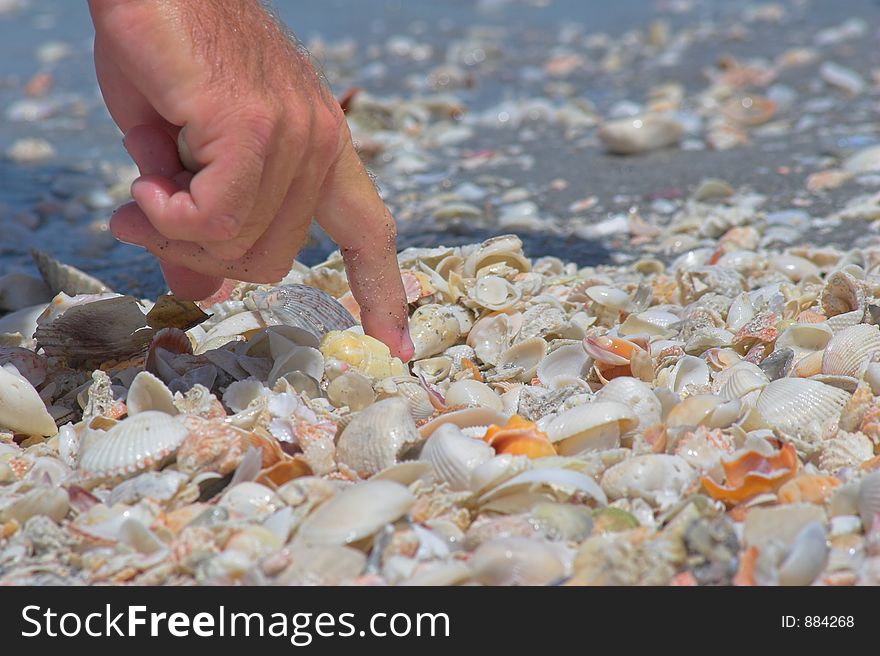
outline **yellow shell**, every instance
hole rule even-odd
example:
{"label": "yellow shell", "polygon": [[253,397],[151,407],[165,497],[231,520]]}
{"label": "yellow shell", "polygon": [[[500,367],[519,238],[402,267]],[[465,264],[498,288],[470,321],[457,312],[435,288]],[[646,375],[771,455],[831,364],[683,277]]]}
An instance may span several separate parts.
{"label": "yellow shell", "polygon": [[334,358],[347,363],[363,374],[373,378],[379,379],[391,376],[403,376],[408,374],[407,368],[401,360],[391,355],[387,346],[375,338],[350,331],[331,331],[325,335],[320,344],[320,350],[325,358]]}

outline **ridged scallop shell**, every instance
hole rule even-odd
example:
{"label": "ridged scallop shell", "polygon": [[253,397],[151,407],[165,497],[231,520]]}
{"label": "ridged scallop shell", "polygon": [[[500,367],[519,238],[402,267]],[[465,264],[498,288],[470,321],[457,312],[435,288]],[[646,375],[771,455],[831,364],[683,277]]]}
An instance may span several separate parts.
{"label": "ridged scallop shell", "polygon": [[465,379],[452,383],[446,391],[445,398],[447,405],[451,407],[462,406],[469,406],[486,407],[501,412],[503,408],[503,403],[499,395],[486,384],[478,381]]}
{"label": "ridged scallop shell", "polygon": [[865,476],[860,485],[856,502],[859,513],[862,519],[862,523],[865,528],[866,532],[872,528],[878,520],[876,519],[880,511],[880,471],[876,471]]}
{"label": "ridged scallop shell", "polygon": [[778,430],[790,437],[795,437],[809,444],[816,443],[829,428],[837,424],[842,409],[851,396],[847,392],[813,380],[796,378],[782,378],[768,384],[762,391],[756,403],[757,414],[765,426]]}
{"label": "ridged scallop shell", "polygon": [[521,368],[522,372],[518,376],[519,380],[528,381],[534,377],[539,364],[547,354],[547,343],[543,338],[535,337],[517,343],[499,355],[496,366],[499,370],[513,368]]}
{"label": "ridged scallop shell", "polygon": [[147,410],[116,424],[105,435],[98,437],[82,455],[79,464],[80,470],[89,476],[109,477],[133,474],[141,470],[155,466],[176,450],[188,433],[184,425],[166,413],[153,410]]}
{"label": "ridged scallop shell", "polygon": [[[417,421],[431,417],[436,411],[430,395],[418,378],[414,377],[403,376],[383,379],[375,385],[376,398],[381,399],[396,397],[403,398],[409,403],[412,416]],[[426,378],[426,382],[431,382]]]}
{"label": "ridged scallop shell", "polygon": [[129,387],[126,397],[126,406],[129,417],[145,411],[154,410],[174,416],[180,413],[174,404],[173,394],[167,386],[157,377],[145,370],[137,374]]}
{"label": "ridged scallop shell", "polygon": [[54,436],[58,431],[55,421],[48,411],[43,401],[36,390],[27,379],[17,373],[13,373],[0,366],[0,427],[4,427],[18,433],[49,436]]}
{"label": "ridged scallop shell", "polygon": [[770,381],[766,374],[757,365],[743,361],[718,373],[715,379],[715,386],[719,395],[726,400],[745,399],[752,393],[763,389]]}
{"label": "ridged scallop shell", "polygon": [[609,401],[621,403],[629,407],[638,419],[638,427],[641,431],[653,424],[660,422],[661,418],[662,406],[651,388],[640,380],[630,377],[618,377],[605,384],[595,395],[594,402]]}
{"label": "ridged scallop shell", "polygon": [[305,519],[295,537],[295,542],[320,545],[341,545],[356,542],[373,534],[387,524],[395,522],[408,512],[416,500],[406,487],[398,483],[384,480],[371,480],[348,488],[321,505]]}
{"label": "ridged scallop shell", "polygon": [[557,348],[541,360],[536,369],[536,375],[543,385],[552,389],[569,384],[574,380],[581,379],[588,375],[591,364],[591,360],[584,350],[581,344],[570,344]]}
{"label": "ridged scallop shell", "polygon": [[411,416],[409,405],[403,398],[389,398],[371,405],[359,412],[345,428],[338,439],[336,455],[339,463],[346,465],[365,478],[374,474],[396,463],[400,455],[410,448],[418,444],[422,439]]}
{"label": "ridged scallop shell", "polygon": [[473,286],[468,292],[468,297],[478,305],[483,308],[495,311],[507,309],[517,303],[521,296],[520,291],[505,279],[494,275],[489,275],[477,279]]}
{"label": "ridged scallop shell", "polygon": [[631,498],[640,498],[655,506],[666,507],[678,501],[684,491],[697,477],[697,471],[679,456],[664,454],[644,454],[627,459],[607,469],[601,478],[601,486],[610,499]]}
{"label": "ridged scallop shell", "polygon": [[439,479],[447,483],[452,491],[462,491],[470,489],[471,471],[494,456],[494,449],[482,441],[467,437],[454,424],[444,424],[435,430],[422,448],[420,459],[430,463]]}
{"label": "ridged scallop shell", "polygon": [[841,469],[856,467],[874,456],[874,446],[872,440],[862,433],[853,433],[839,432],[836,436],[822,443],[816,462],[819,469],[826,471],[835,472]]}
{"label": "ridged scallop shell", "polygon": [[880,328],[874,325],[866,324],[860,324],[841,331],[832,337],[825,347],[822,362],[822,373],[828,375],[840,375],[861,378],[873,355],[880,350]]}
{"label": "ridged scallop shell", "polygon": [[315,288],[297,284],[278,286],[267,292],[252,292],[251,299],[257,309],[267,312],[279,323],[304,329],[320,340],[330,331],[344,331],[357,323],[350,313],[335,299],[327,293]]}
{"label": "ridged scallop shell", "polygon": [[620,436],[637,427],[639,423],[638,417],[629,406],[613,401],[595,401],[590,403],[574,407],[559,414],[548,423],[544,429],[559,454],[570,456],[585,452],[614,448],[619,445]]}

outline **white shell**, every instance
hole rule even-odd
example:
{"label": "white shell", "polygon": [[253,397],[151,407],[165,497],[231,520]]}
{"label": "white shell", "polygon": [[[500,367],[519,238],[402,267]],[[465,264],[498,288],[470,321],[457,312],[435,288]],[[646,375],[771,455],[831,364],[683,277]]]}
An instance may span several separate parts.
{"label": "white shell", "polygon": [[292,345],[289,351],[278,358],[275,362],[267,377],[267,384],[272,387],[278,379],[289,374],[298,372],[307,376],[318,383],[324,375],[324,358],[319,350],[311,347]]}
{"label": "white shell", "polygon": [[755,406],[758,416],[765,427],[776,429],[789,436],[810,444],[818,442],[826,431],[837,424],[842,409],[851,396],[845,391],[813,380],[797,378],[781,378],[768,384],[762,391]]}
{"label": "white shell", "polygon": [[510,316],[505,313],[484,317],[477,321],[468,334],[467,345],[473,348],[477,357],[484,363],[492,365],[496,363],[499,356],[509,346],[511,338],[514,332]]}
{"label": "white shell", "polygon": [[684,130],[681,125],[674,120],[660,115],[646,114],[646,115],[609,121],[601,125],[597,132],[598,138],[610,153],[625,155],[642,153],[676,144],[682,138]]}
{"label": "white shell", "polygon": [[[377,398],[371,382],[367,377],[352,369],[333,379],[327,387],[327,396],[337,409],[346,406],[355,411],[359,411],[369,406]],[[409,399],[412,405],[412,399]]]}
{"label": "white shell", "polygon": [[660,402],[650,387],[645,383],[638,379],[630,377],[619,377],[611,380],[597,392],[594,398],[594,402],[605,401],[611,401],[622,403],[630,408],[638,419],[638,429],[643,430],[649,426],[660,422],[662,409]]}
{"label": "white shell", "polygon": [[876,520],[875,519],[880,512],[880,471],[875,471],[865,477],[860,484],[857,499],[857,505],[859,513],[866,531],[870,530]]}
{"label": "white shell", "polygon": [[485,428],[492,424],[503,425],[507,422],[507,417],[494,409],[483,407],[472,407],[444,413],[421,425],[418,430],[423,437],[430,437],[435,430],[444,424],[451,423],[462,429],[473,427],[481,427],[485,433]]}
{"label": "white shell", "polygon": [[582,473],[567,469],[551,467],[544,467],[525,471],[505,480],[481,495],[479,502],[482,506],[489,501],[503,496],[526,492],[539,491],[543,488],[547,488],[557,496],[559,501],[566,500],[576,494],[584,494],[590,497],[600,505],[607,505],[607,498],[601,487],[590,477]]}
{"label": "white shell", "polygon": [[90,476],[109,477],[130,474],[157,465],[166,457],[175,451],[186,436],[188,432],[184,425],[166,413],[153,410],[147,410],[120,422],[111,428],[105,435],[98,437],[81,456],[79,464],[80,470]]}
{"label": "white shell", "polygon": [[400,398],[388,398],[371,405],[359,412],[345,428],[338,440],[336,454],[338,462],[351,468],[363,477],[371,476],[396,463],[403,452],[417,443],[422,439],[411,415],[408,402]]}
{"label": "white shell", "polygon": [[273,513],[284,505],[283,500],[268,487],[254,482],[242,482],[226,490],[220,499],[218,504],[227,508],[234,514],[253,519],[264,519]]}
{"label": "white shell", "polygon": [[820,323],[796,323],[788,327],[777,339],[775,345],[775,351],[786,347],[791,348],[795,351],[796,357],[801,357],[806,354],[824,349],[833,336],[833,332],[825,322]]}
{"label": "white shell", "polygon": [[481,307],[495,311],[500,311],[512,306],[518,302],[521,296],[520,291],[505,279],[499,276],[490,275],[478,278],[473,286],[468,292],[468,297]]}
{"label": "white shell", "polygon": [[592,300],[602,306],[615,310],[622,310],[628,307],[630,302],[630,298],[628,294],[622,290],[606,285],[595,285],[589,287],[584,290],[584,294]]}
{"label": "white shell", "polygon": [[571,344],[557,348],[540,361],[536,369],[536,374],[542,384],[552,389],[569,384],[574,379],[580,379],[588,375],[592,362],[580,344]]}
{"label": "white shell", "polygon": [[501,265],[505,265],[524,272],[530,270],[531,264],[522,254],[522,241],[515,235],[501,235],[487,240],[467,256],[463,266],[463,276],[470,278],[475,277],[481,269]]}
{"label": "white shell", "polygon": [[822,362],[822,374],[833,375],[853,376],[859,378],[863,375],[873,355],[880,350],[880,327],[868,324],[859,324],[843,330],[834,335],[825,347]]}
{"label": "white shell", "polygon": [[710,382],[710,370],[706,362],[700,358],[686,355],[680,358],[670,373],[668,381],[670,389],[676,393],[681,393],[688,390],[688,388],[702,388],[708,386]]}
{"label": "white shell", "polygon": [[264,396],[268,396],[270,392],[260,381],[253,379],[246,379],[241,381],[236,381],[230,384],[224,392],[223,397],[223,401],[233,412],[238,413],[243,411],[255,400]]}
{"label": "white shell", "polygon": [[15,432],[35,435],[54,436],[58,431],[55,421],[47,410],[43,401],[33,386],[23,377],[0,366],[0,427],[5,427]]}
{"label": "white shell", "polygon": [[144,411],[153,410],[166,413],[173,416],[180,413],[174,404],[173,395],[167,386],[157,377],[146,371],[141,371],[135,377],[129,387],[126,397],[126,406],[128,415],[133,416]]}
{"label": "white shell", "polygon": [[742,540],[746,546],[755,546],[761,548],[771,541],[776,541],[786,547],[792,545],[802,530],[812,522],[818,522],[824,526],[826,520],[824,511],[822,507],[814,504],[804,503],[793,503],[779,506],[763,507],[755,507],[748,512],[743,527]]}
{"label": "white shell", "polygon": [[430,357],[441,353],[447,348],[455,344],[462,333],[462,329],[458,313],[452,306],[446,306],[435,304],[428,304],[418,307],[409,320],[409,332],[415,348],[413,358],[417,360]]}
{"label": "white shell", "polygon": [[614,448],[619,445],[620,436],[637,427],[639,420],[635,413],[627,406],[622,403],[610,401],[595,401],[590,403],[574,407],[559,414],[547,424],[545,431],[551,441],[560,455],[568,456],[586,452]]}
{"label": "white shell", "polygon": [[523,370],[518,377],[521,381],[530,381],[535,375],[538,364],[544,359],[547,351],[547,342],[539,336],[519,342],[501,353],[497,361],[497,368],[502,369],[519,367]]}
{"label": "white shell", "polygon": [[768,377],[758,366],[746,361],[742,361],[718,373],[714,381],[717,392],[722,398],[727,400],[742,399],[751,393],[761,390],[770,382]]}
{"label": "white shell", "polygon": [[374,533],[385,525],[396,521],[406,514],[415,502],[415,497],[401,484],[384,480],[371,480],[348,488],[317,508],[302,524],[295,538],[297,542],[325,545],[342,545],[358,541]]}
{"label": "white shell", "polygon": [[826,533],[822,524],[815,521],[808,524],[801,530],[778,569],[778,578],[780,585],[789,586],[809,586],[823,570],[828,560],[829,550],[826,539]]}
{"label": "white shell", "polygon": [[464,491],[470,488],[471,471],[494,456],[494,449],[483,441],[466,437],[454,424],[444,424],[434,431],[422,449],[420,459],[430,463],[438,477],[449,485],[452,491]]}
{"label": "white shell", "polygon": [[870,438],[862,433],[847,433],[841,432],[832,438],[822,441],[816,461],[817,467],[822,470],[833,472],[846,468],[856,467],[874,456],[874,445]]}
{"label": "white shell", "polygon": [[445,396],[446,404],[451,407],[460,406],[469,406],[486,407],[501,412],[503,408],[503,403],[499,395],[486,384],[472,379],[464,379],[451,384],[447,390]]}
{"label": "white shell", "polygon": [[679,456],[664,454],[646,454],[627,459],[609,468],[602,477],[601,486],[610,499],[638,497],[653,505],[663,508],[679,500],[683,492],[696,478],[698,472]]}
{"label": "white shell", "polygon": [[492,586],[507,585],[530,586],[547,585],[561,579],[566,573],[566,569],[557,549],[545,542],[521,537],[502,537],[485,542],[476,550],[468,562],[475,581]]}
{"label": "white shell", "polygon": [[627,336],[640,334],[651,336],[672,337],[680,323],[679,317],[672,312],[652,308],[637,314],[630,314],[617,330],[621,336]]}
{"label": "white shell", "polygon": [[728,330],[735,333],[755,317],[755,310],[748,293],[744,292],[736,297],[728,309],[726,323]]}

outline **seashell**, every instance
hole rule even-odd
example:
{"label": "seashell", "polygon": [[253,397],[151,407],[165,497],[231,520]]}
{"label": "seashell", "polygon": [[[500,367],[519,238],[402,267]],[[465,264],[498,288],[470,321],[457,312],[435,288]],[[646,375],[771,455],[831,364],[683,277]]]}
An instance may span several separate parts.
{"label": "seashell", "polygon": [[836,472],[842,469],[856,467],[872,458],[874,454],[874,445],[870,438],[862,433],[845,433],[841,431],[831,439],[825,440],[821,443],[816,461],[817,467],[822,471]]}
{"label": "seashell", "polygon": [[56,435],[58,431],[55,421],[46,408],[45,404],[29,381],[19,374],[10,372],[6,367],[0,367],[0,426],[18,433],[37,435],[52,436]]}
{"label": "seashell", "polygon": [[531,265],[529,261],[522,254],[522,243],[518,236],[512,235],[502,235],[485,240],[481,245],[468,255],[464,263],[462,272],[465,277],[475,278],[481,270],[492,270],[500,265],[513,268],[522,272],[530,271]]}
{"label": "seashell", "polygon": [[614,366],[621,366],[628,365],[633,354],[641,349],[632,341],[606,336],[597,337],[589,336],[583,340],[583,347],[587,354],[599,363]]}
{"label": "seashell", "polygon": [[691,485],[696,478],[697,472],[680,456],[664,454],[646,454],[629,458],[607,469],[601,478],[601,486],[610,499],[629,498],[640,498],[657,507],[665,508],[678,501],[687,487]]}
{"label": "seashell", "polygon": [[592,512],[586,507],[573,505],[568,503],[545,502],[535,505],[530,512],[530,519],[548,539],[570,542],[581,542],[589,536],[593,528]]}
{"label": "seashell", "polygon": [[278,583],[284,585],[339,585],[352,581],[364,571],[367,561],[366,555],[359,550],[343,546],[327,545],[318,547],[304,544],[297,544],[290,547],[291,563],[278,577]]}
{"label": "seashell", "polygon": [[545,433],[539,431],[533,422],[528,421],[517,415],[513,415],[504,426],[493,425],[489,426],[483,438],[485,442],[493,448],[497,454],[524,455],[530,458],[538,458],[556,455],[556,451]]}
{"label": "seashell", "polygon": [[18,347],[0,347],[0,367],[12,365],[20,376],[24,378],[35,388],[45,382],[48,370],[47,364],[45,359],[30,349]]}
{"label": "seashell", "polygon": [[860,324],[864,321],[864,310],[855,310],[853,311],[844,313],[829,317],[825,322],[835,334],[847,328]]}
{"label": "seashell", "polygon": [[[436,410],[432,395],[418,378],[405,376],[384,379],[376,384],[375,389],[378,399],[397,397],[405,399],[409,403],[412,416],[417,421],[426,419],[435,414]],[[425,383],[430,384],[427,379]]]}
{"label": "seashell", "polygon": [[792,478],[797,472],[800,464],[794,447],[790,444],[785,444],[778,452],[770,456],[766,456],[756,451],[747,450],[729,459],[722,458],[721,463],[725,473],[726,482],[724,486],[718,484],[709,477],[703,477],[700,482],[713,499],[720,500],[730,505],[741,503],[760,494],[777,490],[781,485]]}
{"label": "seashell", "polygon": [[780,504],[804,502],[823,505],[835,488],[840,485],[840,481],[834,477],[817,474],[802,474],[784,483],[779,489],[777,496]]}
{"label": "seashell", "polygon": [[45,304],[51,301],[53,295],[44,281],[29,275],[15,272],[11,272],[0,276],[0,310],[11,312],[16,311],[39,304]]}
{"label": "seashell", "polygon": [[670,337],[674,335],[681,322],[678,316],[670,312],[655,308],[651,308],[642,312],[630,315],[618,326],[618,334],[624,337],[634,335],[644,335],[660,337]]}
{"label": "seashell", "polygon": [[453,359],[448,356],[438,356],[413,362],[412,367],[413,374],[431,384],[437,383],[446,379],[451,375],[453,367]]}
{"label": "seashell", "polygon": [[716,375],[714,385],[717,389],[717,393],[725,400],[748,399],[753,393],[758,392],[766,386],[770,381],[766,374],[757,366],[749,362],[742,362],[734,365]]}
{"label": "seashell", "polygon": [[795,352],[795,357],[798,358],[813,352],[823,350],[831,339],[834,334],[825,322],[820,323],[795,323],[784,330],[776,340],[775,349],[792,348]]}
{"label": "seashell", "polygon": [[484,428],[492,424],[504,424],[507,418],[499,412],[490,408],[482,407],[470,407],[472,408],[459,409],[442,413],[417,428],[422,437],[430,437],[437,428],[446,423],[451,423],[462,429],[473,427],[479,427]]}
{"label": "seashell", "polygon": [[409,320],[409,332],[415,348],[413,358],[419,360],[442,353],[446,348],[454,345],[460,336],[468,330],[463,330],[459,314],[460,308],[435,304],[427,304],[417,308]]}
{"label": "seashell", "polygon": [[804,258],[792,255],[780,254],[769,259],[770,266],[775,270],[785,275],[794,282],[800,282],[807,279],[815,281],[818,281],[820,276],[820,269],[812,262]]}
{"label": "seashell", "polygon": [[476,497],[497,486],[516,475],[528,469],[530,465],[529,459],[523,456],[513,456],[509,454],[503,454],[495,456],[475,467],[471,473],[470,488]]}
{"label": "seashell", "polygon": [[817,522],[824,526],[826,519],[824,511],[820,506],[812,504],[797,503],[770,507],[755,507],[748,512],[743,527],[743,541],[746,546],[754,546],[761,549],[773,540],[787,547],[791,546],[802,530],[811,523]]}
{"label": "seashell", "polygon": [[175,452],[188,433],[185,426],[166,413],[153,410],[146,410],[115,425],[102,436],[97,438],[80,456],[79,469],[88,476],[109,477],[130,475],[142,470],[159,465],[165,458]]}
{"label": "seashell", "polygon": [[[555,467],[540,467],[542,468],[528,470],[496,480],[492,485],[482,487],[483,491],[477,502],[484,509],[489,502],[504,497],[511,497],[537,491],[550,494],[559,501],[567,500],[577,495],[591,498],[598,506],[607,505],[607,498],[602,489],[590,476],[573,470]],[[528,510],[535,504],[530,502]],[[539,501],[547,501],[546,496]]]}
{"label": "seashell", "polygon": [[867,365],[864,376],[864,380],[870,385],[873,395],[880,395],[880,363],[874,363],[872,362]]}
{"label": "seashell", "polygon": [[[292,459],[280,461],[265,469],[255,478],[255,482],[266,486],[271,489],[275,489],[294,479],[305,476],[309,476],[313,473],[310,467],[305,461],[298,456]],[[260,454],[258,450],[253,449],[253,452]],[[258,455],[258,462],[261,460]]]}
{"label": "seashell", "polygon": [[880,514],[880,471],[876,471],[869,474],[863,478],[859,487],[856,502],[857,508],[866,532],[876,528],[877,522],[877,515]]}
{"label": "seashell", "polygon": [[684,345],[685,352],[692,355],[699,355],[711,348],[726,347],[731,345],[735,335],[729,331],[722,328],[715,328],[707,327],[694,332]]}
{"label": "seashell", "polygon": [[283,500],[271,489],[256,482],[242,482],[226,490],[219,500],[218,505],[228,509],[232,514],[249,519],[263,520],[284,505]]}
{"label": "seashell", "polygon": [[804,526],[798,534],[778,568],[778,576],[779,584],[785,586],[806,586],[811,584],[823,571],[828,561],[829,551],[825,529],[822,523],[815,521]]}
{"label": "seashell", "polygon": [[257,399],[265,397],[269,394],[269,390],[260,381],[253,379],[248,379],[240,381],[235,381],[228,386],[223,395],[223,403],[235,413],[241,413]]}
{"label": "seashell", "polygon": [[501,311],[514,305],[520,300],[521,294],[519,290],[502,277],[493,275],[488,275],[477,279],[468,292],[468,297],[480,307],[494,311]]}
{"label": "seashell", "polygon": [[30,253],[42,277],[53,297],[62,291],[70,296],[82,294],[97,294],[111,292],[110,288],[103,282],[74,267],[62,263],[39,250],[31,249]]}
{"label": "seashell", "polygon": [[243,311],[231,315],[208,329],[205,335],[199,340],[194,352],[200,354],[212,349],[221,347],[230,342],[244,340],[271,326],[272,317],[261,311]]}
{"label": "seashell", "polygon": [[608,382],[597,392],[594,398],[594,402],[600,402],[609,401],[621,403],[629,407],[638,419],[638,429],[643,430],[653,424],[660,422],[661,418],[661,404],[651,388],[643,382],[635,378],[629,377],[619,377]]}
{"label": "seashell", "polygon": [[836,271],[827,277],[820,298],[821,308],[824,315],[829,318],[853,312],[864,314],[866,304],[865,297],[865,292],[863,284],[851,275],[843,271]]}
{"label": "seashell", "polygon": [[295,544],[300,543],[319,545],[343,545],[357,542],[373,534],[387,524],[395,522],[408,512],[416,500],[405,486],[391,481],[379,480],[371,480],[348,488],[321,505],[304,520],[295,537]]}
{"label": "seashell", "polygon": [[416,586],[420,587],[431,586],[450,586],[462,584],[472,578],[472,571],[469,566],[457,561],[452,561],[447,563],[441,563],[419,571],[411,577],[398,583],[401,586]]}
{"label": "seashell", "polygon": [[343,431],[338,440],[336,453],[338,462],[351,468],[364,479],[396,463],[403,452],[421,442],[421,437],[410,414],[409,405],[404,399],[390,398],[378,402],[359,412]]}
{"label": "seashell", "polygon": [[672,119],[660,115],[650,114],[640,116],[614,120],[603,123],[597,131],[597,137],[609,152],[619,155],[633,155],[671,146],[679,142],[683,135],[684,130],[680,124]]}
{"label": "seashell", "polygon": [[584,294],[596,303],[604,307],[614,310],[623,310],[629,306],[630,302],[629,294],[619,289],[605,285],[594,285],[584,289]]}
{"label": "seashell", "polygon": [[811,450],[829,428],[837,424],[843,407],[850,397],[847,392],[813,380],[797,378],[783,378],[770,382],[761,392],[755,406],[759,420],[765,426],[779,431],[793,439],[797,439],[802,448]]}
{"label": "seashell", "polygon": [[273,334],[270,339],[274,338],[285,341],[290,345],[288,350],[277,357],[267,377],[267,385],[272,386],[282,377],[295,373],[300,373],[319,383],[324,373],[324,357],[318,349],[306,346],[298,346],[286,340],[282,337],[277,337]]}
{"label": "seashell", "polygon": [[880,350],[880,328],[874,325],[860,324],[843,330],[834,335],[825,347],[822,362],[822,373],[828,375],[852,376],[858,378],[862,377],[873,355]]}
{"label": "seashell", "polygon": [[511,317],[503,313],[485,316],[477,321],[468,333],[467,345],[473,348],[477,357],[486,364],[494,365],[502,352],[507,349],[515,332]]}
{"label": "seashell", "polygon": [[739,399],[734,399],[727,401],[718,396],[707,394],[699,394],[690,396],[673,406],[666,416],[665,423],[668,428],[691,427],[703,425],[712,428],[726,428],[740,417],[742,405]]}
{"label": "seashell", "polygon": [[755,318],[756,314],[755,309],[748,293],[742,292],[736,296],[728,309],[726,321],[727,329],[735,333],[739,331]]}
{"label": "seashell", "polygon": [[173,416],[179,414],[178,410],[174,404],[173,395],[166,385],[157,377],[145,370],[137,374],[129,387],[126,397],[126,407],[129,417],[142,412],[152,410],[165,413]]}
{"label": "seashell", "polygon": [[376,394],[369,379],[356,371],[347,371],[333,380],[327,387],[327,396],[336,408],[347,407],[356,412],[362,410],[374,402],[376,398]]}
{"label": "seashell", "polygon": [[391,376],[402,376],[407,374],[406,366],[398,358],[392,357],[387,346],[374,338],[349,331],[330,331],[323,337],[319,350],[326,360],[333,358],[347,363],[363,374],[371,378],[385,378]]}
{"label": "seashell", "polygon": [[408,486],[412,485],[417,481],[432,482],[435,478],[433,468],[429,463],[417,461],[404,461],[391,466],[373,476],[368,480],[388,480]]}
{"label": "seashell", "polygon": [[501,412],[503,408],[503,403],[499,395],[484,383],[474,380],[466,379],[452,383],[446,391],[445,398],[446,404],[451,407],[463,406],[470,407],[474,406],[485,407]]}
{"label": "seashell", "polygon": [[618,446],[622,435],[637,427],[639,422],[637,415],[625,404],[611,401],[595,401],[590,403],[574,407],[559,414],[546,425],[545,431],[560,455],[569,456],[585,452],[614,448]]}
{"label": "seashell", "polygon": [[674,392],[679,394],[693,388],[700,389],[707,387],[710,382],[710,369],[704,360],[693,356],[686,355],[680,358],[670,373],[668,381],[668,387]]}
{"label": "seashell", "polygon": [[4,508],[0,508],[0,521],[6,522],[14,520],[23,526],[31,517],[42,516],[47,517],[56,523],[60,523],[66,516],[70,508],[68,493],[64,488],[45,486],[39,486],[28,491]]}
{"label": "seashell", "polygon": [[581,379],[587,376],[592,362],[580,344],[571,344],[558,347],[540,361],[536,369],[536,374],[542,385],[554,389],[565,386],[573,380]]}
{"label": "seashell", "polygon": [[566,573],[566,568],[556,549],[544,542],[521,537],[507,537],[486,541],[475,551],[468,562],[474,580],[485,585],[497,586],[502,585],[531,586],[548,585],[562,579]]}
{"label": "seashell", "polygon": [[305,330],[319,340],[323,340],[326,335],[332,331],[344,331],[358,323],[338,301],[325,292],[315,288],[297,284],[290,284],[276,287],[267,292],[252,292],[251,297],[254,307],[270,316],[277,323]]}
{"label": "seashell", "polygon": [[420,459],[430,463],[439,479],[447,483],[452,491],[469,490],[471,473],[474,469],[494,456],[494,450],[484,442],[464,436],[454,424],[443,424],[434,431],[425,443],[420,454]]}
{"label": "seashell", "polygon": [[497,370],[514,369],[522,369],[518,376],[519,380],[528,381],[534,377],[539,364],[544,358],[547,352],[547,343],[543,338],[535,337],[520,342],[502,352],[498,358],[496,365]]}

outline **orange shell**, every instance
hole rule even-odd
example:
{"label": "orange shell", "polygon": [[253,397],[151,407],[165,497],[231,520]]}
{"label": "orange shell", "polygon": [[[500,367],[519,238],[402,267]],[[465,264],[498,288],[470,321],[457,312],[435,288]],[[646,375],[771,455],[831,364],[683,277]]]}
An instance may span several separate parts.
{"label": "orange shell", "polygon": [[461,369],[469,371],[473,380],[480,382],[483,382],[483,378],[481,373],[479,369],[475,363],[468,358],[464,357],[461,360]]}
{"label": "orange shell", "polygon": [[796,321],[800,323],[820,323],[826,321],[827,317],[820,313],[814,310],[804,310],[799,313],[796,318]]}
{"label": "orange shell", "polygon": [[737,586],[751,586],[755,585],[754,576],[754,570],[758,555],[758,549],[753,546],[741,553],[739,560],[739,568],[733,580],[733,584]]}
{"label": "orange shell", "polygon": [[823,504],[828,496],[834,488],[840,485],[840,481],[832,476],[828,476],[816,474],[803,474],[788,481],[779,488],[778,499],[780,504],[803,502],[817,504]]}
{"label": "orange shell", "polygon": [[557,454],[546,434],[536,429],[535,424],[517,415],[513,415],[504,426],[492,425],[487,429],[483,439],[494,448],[497,454],[524,455],[533,459]]}
{"label": "orange shell", "polygon": [[256,482],[267,486],[271,488],[277,488],[289,481],[304,476],[312,475],[311,467],[303,460],[296,457],[285,461],[281,461],[262,471],[256,480]]}
{"label": "orange shell", "polygon": [[731,461],[722,460],[722,466],[725,472],[726,483],[723,487],[710,478],[705,476],[701,478],[702,485],[713,499],[721,500],[730,505],[736,504],[762,493],[774,491],[796,474],[800,464],[794,447],[786,442],[778,452],[769,458],[755,451],[748,451]]}

